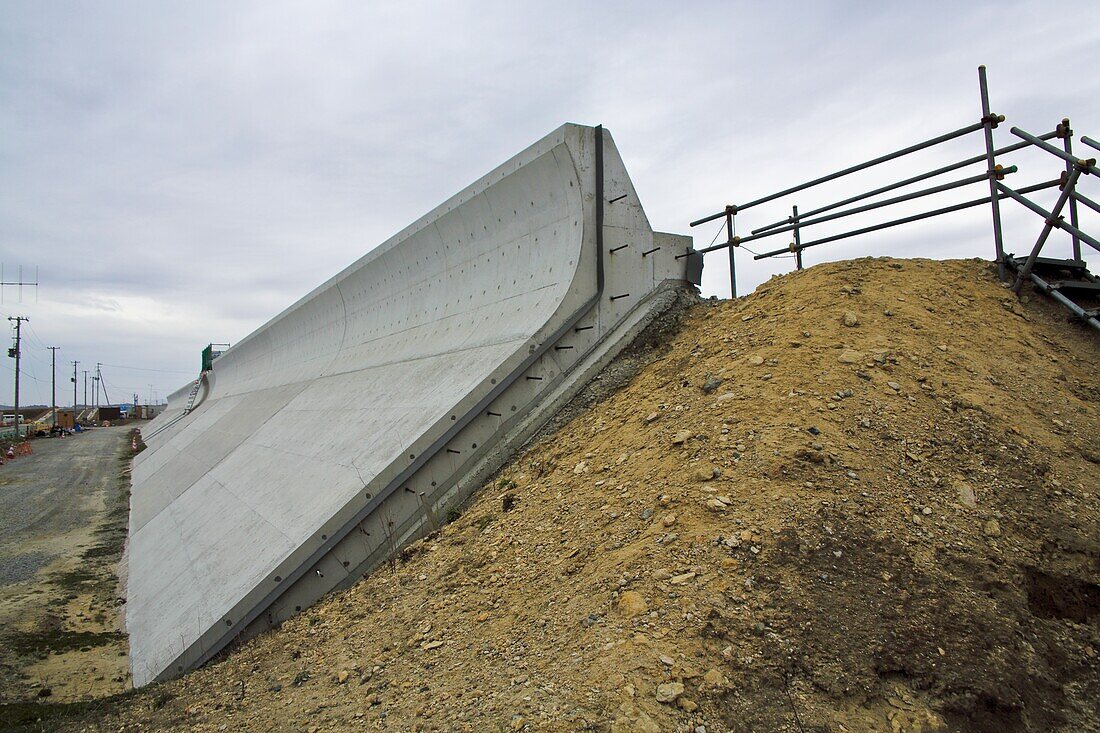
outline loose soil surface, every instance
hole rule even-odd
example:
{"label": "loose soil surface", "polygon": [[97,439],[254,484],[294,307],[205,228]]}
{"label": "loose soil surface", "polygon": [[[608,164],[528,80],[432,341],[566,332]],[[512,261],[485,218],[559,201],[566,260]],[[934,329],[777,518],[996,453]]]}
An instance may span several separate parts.
{"label": "loose soil surface", "polygon": [[76,436],[31,441],[35,454],[0,465],[0,702],[39,700],[71,700],[99,698],[128,688],[126,638],[121,632],[119,591],[116,570],[127,532],[128,500],[129,431],[124,428],[99,428]]}
{"label": "loose soil surface", "polygon": [[823,265],[775,279],[742,300],[699,304],[688,312],[681,330],[623,388],[529,446],[452,522],[361,582],[183,679],[150,687],[51,725],[80,729],[206,731],[464,730],[725,731],[892,731],[1100,731],[1100,413],[1100,341],[1039,295],[1017,300],[982,262],[875,259]]}

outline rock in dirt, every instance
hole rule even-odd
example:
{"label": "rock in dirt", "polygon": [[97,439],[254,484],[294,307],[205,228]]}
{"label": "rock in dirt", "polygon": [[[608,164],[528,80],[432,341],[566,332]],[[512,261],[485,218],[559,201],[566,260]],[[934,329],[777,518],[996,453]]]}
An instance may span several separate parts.
{"label": "rock in dirt", "polygon": [[631,618],[645,613],[648,609],[647,603],[641,594],[636,591],[626,591],[620,597],[617,606],[619,613],[626,618]]}
{"label": "rock in dirt", "polygon": [[624,703],[620,708],[619,714],[610,727],[610,733],[661,733],[662,729],[648,714],[631,703]]}
{"label": "rock in dirt", "polygon": [[957,493],[959,502],[964,506],[971,509],[976,508],[977,504],[976,494],[973,488],[968,484],[960,482],[956,486]]}
{"label": "rock in dirt", "polygon": [[695,474],[694,476],[696,480],[704,482],[710,481],[718,476],[720,473],[714,466],[708,465],[702,465],[695,470]]}
{"label": "rock in dirt", "polygon": [[659,703],[670,704],[674,702],[684,693],[685,689],[684,685],[679,682],[666,682],[658,685],[656,689],[656,698]]}

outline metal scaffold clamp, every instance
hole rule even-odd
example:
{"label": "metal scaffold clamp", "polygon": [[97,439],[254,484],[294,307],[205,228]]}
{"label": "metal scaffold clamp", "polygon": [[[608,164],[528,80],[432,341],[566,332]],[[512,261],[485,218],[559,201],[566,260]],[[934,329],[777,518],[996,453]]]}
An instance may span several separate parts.
{"label": "metal scaffold clamp", "polygon": [[990,112],[987,116],[981,117],[980,122],[984,124],[988,124],[992,129],[996,129],[1000,123],[1006,120],[1006,116]]}

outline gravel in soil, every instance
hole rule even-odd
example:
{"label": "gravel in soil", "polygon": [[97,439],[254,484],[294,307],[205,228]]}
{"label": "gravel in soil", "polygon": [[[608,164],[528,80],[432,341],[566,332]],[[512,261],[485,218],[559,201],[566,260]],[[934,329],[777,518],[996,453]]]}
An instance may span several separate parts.
{"label": "gravel in soil", "polygon": [[527,447],[450,523],[362,581],[185,678],[147,688],[71,726],[120,730],[348,730],[847,731],[1090,731],[1100,716],[1100,508],[1098,340],[1039,295],[1017,299],[998,283],[985,262],[867,259],[823,265],[771,280],[746,299],[698,304],[685,315],[682,328],[620,389]]}
{"label": "gravel in soil", "polygon": [[32,578],[42,568],[48,565],[53,556],[41,551],[34,551],[30,552],[19,553],[5,557],[0,565],[0,586],[5,586],[21,582]]}

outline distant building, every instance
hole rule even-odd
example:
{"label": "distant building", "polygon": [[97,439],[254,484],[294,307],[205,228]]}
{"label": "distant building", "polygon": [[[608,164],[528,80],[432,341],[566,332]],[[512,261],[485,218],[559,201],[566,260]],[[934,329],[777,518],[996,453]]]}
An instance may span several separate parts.
{"label": "distant building", "polygon": [[137,419],[151,419],[155,417],[165,410],[166,404],[143,405],[134,405],[130,417]]}
{"label": "distant building", "polygon": [[100,406],[98,410],[97,420],[101,422],[107,420],[117,420],[122,418],[122,412],[119,406]]}

